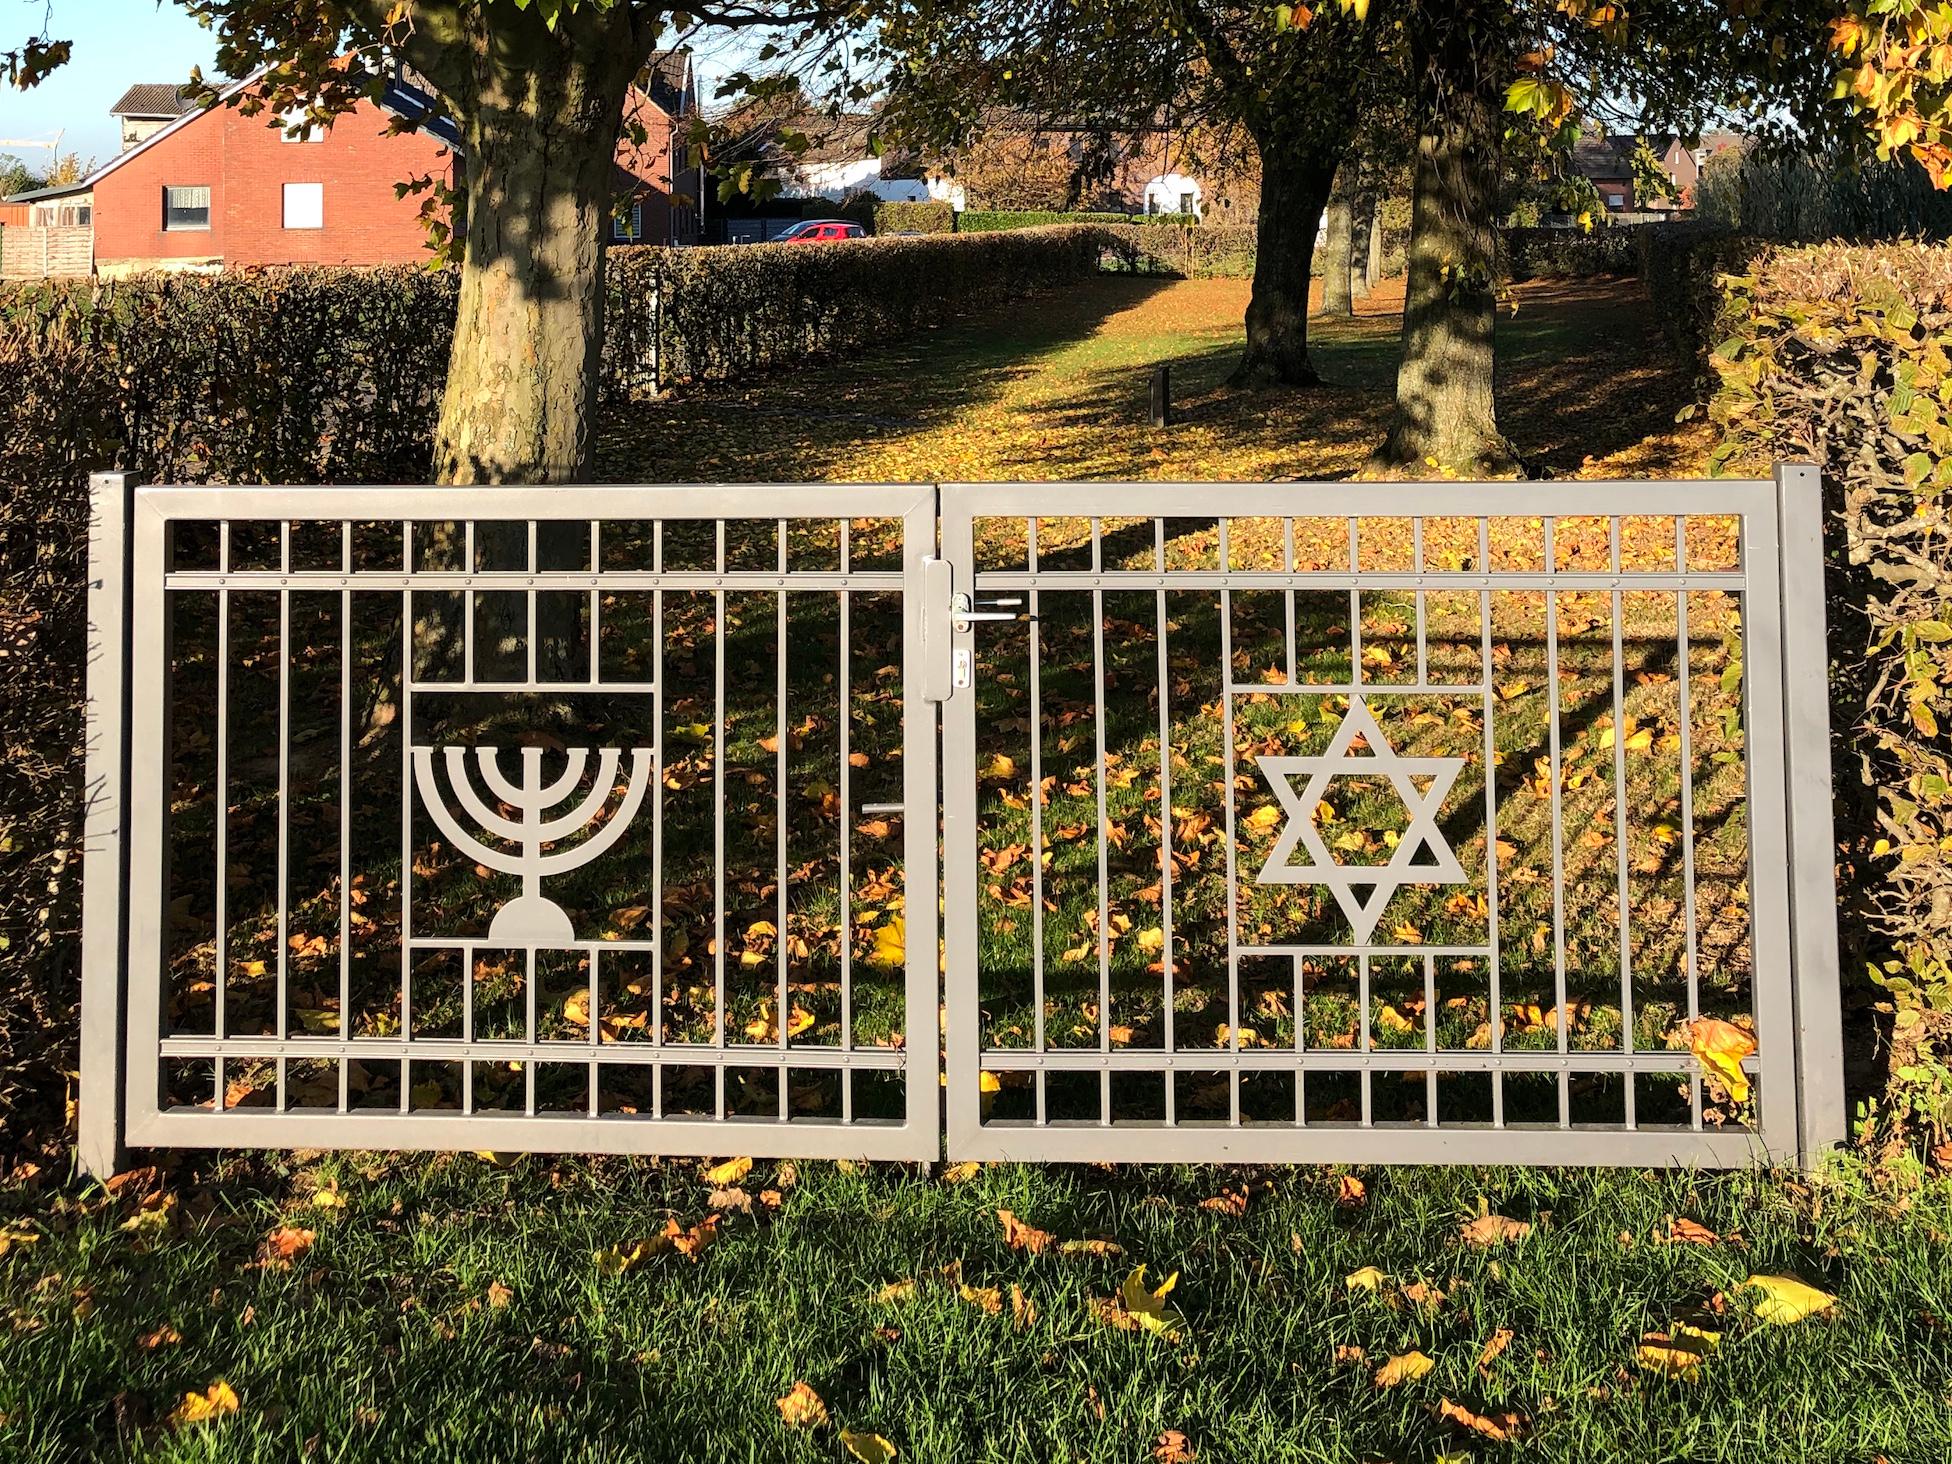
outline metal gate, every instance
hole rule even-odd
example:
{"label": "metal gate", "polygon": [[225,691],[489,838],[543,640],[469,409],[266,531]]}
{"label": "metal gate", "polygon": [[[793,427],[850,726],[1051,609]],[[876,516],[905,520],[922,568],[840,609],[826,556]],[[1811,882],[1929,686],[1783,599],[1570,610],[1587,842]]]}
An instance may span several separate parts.
{"label": "metal gate", "polygon": [[127,601],[119,604],[123,482],[100,479],[94,619],[104,633],[93,680],[85,1158],[112,1164],[115,990],[126,990],[126,1143],[768,1153],[915,1159],[937,1154],[935,721],[903,692],[918,679],[916,584],[936,531],[932,488],[810,487],[501,489],[139,488],[128,502]]}
{"label": "metal gate", "polygon": [[948,486],[942,494],[943,555],[954,565],[956,690],[945,721],[948,1147],[959,1158],[1721,1164],[1809,1153],[1842,1133],[1818,490],[1814,470],[1786,468],[1777,482],[1478,484]]}
{"label": "metal gate", "polygon": [[139,488],[112,474],[95,480],[82,1104],[82,1160],[105,1173],[125,1144],[526,1149],[924,1159],[955,1158],[1732,1164],[1810,1156],[1843,1132],[1817,475],[1788,467],[1773,482],[1373,485],[960,485],[947,487]]}

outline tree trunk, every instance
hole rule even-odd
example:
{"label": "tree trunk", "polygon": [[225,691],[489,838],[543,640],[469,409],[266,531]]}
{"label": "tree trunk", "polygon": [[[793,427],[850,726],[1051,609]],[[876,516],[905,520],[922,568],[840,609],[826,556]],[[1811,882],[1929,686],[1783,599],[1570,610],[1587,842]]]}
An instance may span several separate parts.
{"label": "tree trunk", "polygon": [[598,386],[604,293],[603,252],[611,204],[614,157],[626,88],[641,61],[568,36],[550,36],[545,42],[492,53],[478,67],[476,95],[461,109],[466,163],[465,246],[458,315],[435,451],[435,472],[447,484],[586,482],[591,470],[591,426]]}
{"label": "tree trunk", "polygon": [[1515,451],[1498,430],[1494,397],[1495,339],[1496,198],[1503,90],[1499,61],[1504,45],[1497,0],[1442,6],[1427,2],[1412,7],[1411,52],[1423,120],[1416,163],[1411,238],[1395,414],[1389,434],[1367,465],[1370,473],[1436,472],[1467,477],[1511,475],[1518,467]]}
{"label": "tree trunk", "polygon": [[1237,387],[1320,384],[1307,352],[1307,319],[1312,265],[1319,222],[1329,196],[1335,163],[1295,149],[1262,143],[1261,207],[1258,215],[1255,270],[1246,320],[1246,349],[1229,383]]}
{"label": "tree trunk", "polygon": [[1380,194],[1372,193],[1366,196],[1365,204],[1364,261],[1362,271],[1363,284],[1362,293],[1366,297],[1382,279],[1384,248],[1382,217],[1384,199]]}
{"label": "tree trunk", "polygon": [[1324,284],[1323,311],[1325,315],[1347,318],[1354,314],[1353,272],[1354,268],[1355,179],[1360,169],[1357,161],[1352,155],[1337,168],[1334,184],[1327,203],[1323,279]]}

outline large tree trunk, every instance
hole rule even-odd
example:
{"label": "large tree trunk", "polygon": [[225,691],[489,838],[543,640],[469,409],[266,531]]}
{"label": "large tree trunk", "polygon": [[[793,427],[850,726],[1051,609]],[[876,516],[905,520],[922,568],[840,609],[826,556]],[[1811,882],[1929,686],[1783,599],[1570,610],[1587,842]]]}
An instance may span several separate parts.
{"label": "large tree trunk", "polygon": [[1368,297],[1380,279],[1382,248],[1381,226],[1380,222],[1382,199],[1373,189],[1363,189],[1358,196],[1353,213],[1354,224],[1352,244],[1351,287],[1353,298],[1358,300]]}
{"label": "large tree trunk", "polygon": [[626,90],[641,61],[597,29],[612,22],[596,15],[579,35],[537,33],[514,45],[486,45],[473,77],[475,94],[457,106],[465,136],[466,230],[458,316],[435,451],[438,480],[458,484],[511,482],[556,483],[588,480],[591,468],[591,425],[598,386],[604,290],[603,251],[611,205],[614,158]]}
{"label": "large tree trunk", "polygon": [[1354,156],[1344,160],[1336,172],[1334,184],[1327,203],[1323,277],[1323,311],[1325,315],[1347,318],[1354,314],[1353,274],[1354,270],[1355,181],[1360,168]]}
{"label": "large tree trunk", "polygon": [[1370,472],[1505,476],[1517,470],[1516,452],[1498,430],[1494,394],[1495,346],[1496,201],[1502,104],[1501,60],[1504,48],[1499,0],[1471,0],[1443,6],[1427,1],[1412,7],[1411,50],[1423,121],[1416,164],[1412,224],[1395,416],[1387,438],[1370,459]]}
{"label": "large tree trunk", "polygon": [[1329,196],[1335,163],[1308,152],[1264,142],[1254,278],[1246,319],[1246,349],[1231,379],[1232,386],[1254,388],[1271,385],[1318,385],[1319,381],[1307,352],[1307,324],[1312,265],[1319,222]]}

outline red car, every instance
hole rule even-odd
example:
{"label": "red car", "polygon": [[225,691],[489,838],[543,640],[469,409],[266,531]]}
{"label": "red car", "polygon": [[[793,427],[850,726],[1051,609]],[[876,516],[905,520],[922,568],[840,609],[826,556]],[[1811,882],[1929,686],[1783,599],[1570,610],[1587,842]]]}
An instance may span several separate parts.
{"label": "red car", "polygon": [[819,242],[846,239],[858,239],[866,236],[866,229],[858,223],[842,220],[810,220],[798,224],[775,238],[774,242],[796,243]]}

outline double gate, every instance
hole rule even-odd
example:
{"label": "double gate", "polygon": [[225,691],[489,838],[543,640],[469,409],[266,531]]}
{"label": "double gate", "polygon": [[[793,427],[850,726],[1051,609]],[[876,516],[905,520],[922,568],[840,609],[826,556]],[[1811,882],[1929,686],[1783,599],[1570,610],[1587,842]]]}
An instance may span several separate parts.
{"label": "double gate", "polygon": [[1785,467],[1774,480],[1615,484],[757,486],[545,489],[144,487],[96,479],[82,1090],[83,1161],[101,1171],[126,1147],[212,1145],[776,1154],[918,1160],[955,1158],[1721,1164],[1807,1157],[1843,1131],[1817,484],[1813,470]]}

